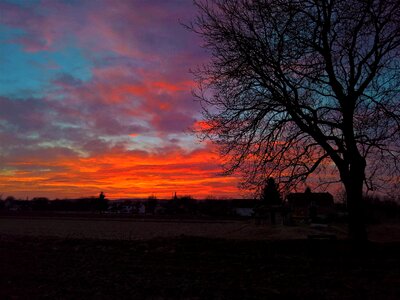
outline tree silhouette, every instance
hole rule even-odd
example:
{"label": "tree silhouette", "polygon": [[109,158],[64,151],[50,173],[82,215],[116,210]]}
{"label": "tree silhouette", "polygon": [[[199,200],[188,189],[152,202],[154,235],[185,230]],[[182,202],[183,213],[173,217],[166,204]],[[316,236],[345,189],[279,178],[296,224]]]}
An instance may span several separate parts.
{"label": "tree silhouette", "polygon": [[281,199],[277,184],[276,184],[274,179],[273,178],[269,178],[266,183],[261,196],[261,201],[262,199],[263,204],[270,206],[275,205],[280,205],[281,203]]}
{"label": "tree silhouette", "polygon": [[384,167],[391,172],[398,171],[400,120],[399,85],[400,69],[400,2],[396,0],[296,0],[212,0],[208,1],[195,1],[198,11],[197,18],[188,27],[203,38],[204,46],[212,55],[210,63],[194,71],[200,88],[194,93],[202,104],[205,124],[200,130],[201,137],[210,139],[220,146],[222,156],[226,159],[225,169],[227,173],[239,170],[243,171],[246,185],[259,185],[272,175],[289,188],[305,180],[310,174],[324,167],[336,170],[346,191],[349,214],[349,232],[354,240],[363,240],[367,238],[362,211],[362,197],[364,186],[371,188],[372,180],[380,163],[389,162]]}
{"label": "tree silhouette", "polygon": [[277,184],[276,184],[274,179],[272,177],[267,180],[267,181],[263,189],[261,197],[261,200],[263,204],[262,206],[263,208],[267,207],[271,217],[271,222],[274,226],[276,223],[276,211],[275,206],[282,204],[280,195]]}

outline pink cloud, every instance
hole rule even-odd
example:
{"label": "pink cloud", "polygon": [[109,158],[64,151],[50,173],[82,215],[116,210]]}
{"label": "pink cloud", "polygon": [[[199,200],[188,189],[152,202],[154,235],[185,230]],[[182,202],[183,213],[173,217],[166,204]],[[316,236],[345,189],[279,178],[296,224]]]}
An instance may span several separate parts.
{"label": "pink cloud", "polygon": [[[186,30],[179,22],[191,20],[195,12],[192,2],[172,1],[136,1],[84,0],[74,5],[61,1],[52,0],[50,1],[42,1],[28,9],[20,6],[6,3],[1,4],[2,16],[1,23],[24,30],[26,34],[19,38],[16,42],[22,43],[27,51],[38,51],[59,49],[75,41],[86,53],[88,57],[95,55],[100,51],[113,52],[118,55],[137,60],[139,64],[144,61],[153,66],[162,65],[167,66],[167,74],[172,66],[186,72],[188,68],[187,62],[192,60],[195,64],[205,58],[205,53],[198,47],[200,43],[197,37]],[[179,74],[174,72],[174,76]]]}

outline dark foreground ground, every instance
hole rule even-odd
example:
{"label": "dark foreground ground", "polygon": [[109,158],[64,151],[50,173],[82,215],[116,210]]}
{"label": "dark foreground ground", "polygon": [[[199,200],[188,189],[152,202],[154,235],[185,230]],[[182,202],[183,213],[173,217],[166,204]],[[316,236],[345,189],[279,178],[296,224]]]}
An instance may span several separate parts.
{"label": "dark foreground ground", "polygon": [[158,238],[150,241],[98,240],[14,236],[0,235],[0,299],[35,299],[39,298],[56,299],[273,299],[278,298],[301,299],[400,299],[400,265],[399,261],[400,243],[371,243],[359,249],[355,248],[346,240],[328,241],[290,240],[272,241],[211,239],[202,237]]}

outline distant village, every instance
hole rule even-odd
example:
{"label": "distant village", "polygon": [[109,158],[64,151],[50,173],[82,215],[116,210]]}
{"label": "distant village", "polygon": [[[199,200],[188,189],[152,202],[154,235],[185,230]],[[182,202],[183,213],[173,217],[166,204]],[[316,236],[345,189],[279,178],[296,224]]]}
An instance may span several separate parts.
{"label": "distant village", "polygon": [[[328,223],[335,220],[345,219],[347,215],[345,203],[335,203],[333,196],[329,193],[314,193],[307,191],[303,193],[291,193],[277,203],[267,203],[262,199],[215,199],[197,200],[190,196],[179,196],[175,195],[169,199],[158,199],[153,196],[143,199],[130,199],[108,200],[103,193],[96,197],[91,197],[75,199],[60,199],[50,200],[44,197],[22,200],[9,196],[4,199],[0,199],[0,212],[7,213],[19,213],[40,212],[89,213],[93,214],[146,217],[183,217],[188,218],[192,217],[245,218],[253,218],[259,223],[284,223],[288,225],[298,222]],[[371,197],[366,199],[368,211],[372,220],[378,214],[387,217],[400,217],[400,207],[395,201]]]}

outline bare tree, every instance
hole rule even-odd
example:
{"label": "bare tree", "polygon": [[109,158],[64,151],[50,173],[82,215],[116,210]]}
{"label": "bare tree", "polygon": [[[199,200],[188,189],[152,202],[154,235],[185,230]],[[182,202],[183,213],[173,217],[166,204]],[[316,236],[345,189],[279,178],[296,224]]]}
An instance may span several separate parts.
{"label": "bare tree", "polygon": [[226,159],[226,171],[243,170],[247,184],[262,184],[269,176],[278,177],[283,185],[294,186],[322,167],[336,169],[340,180],[345,187],[349,212],[349,233],[354,240],[367,240],[362,210],[363,189],[370,188],[379,166],[385,162],[386,170],[396,171],[400,152],[400,102],[399,98],[400,78],[400,2],[395,0],[211,0],[207,1],[195,1],[198,11],[197,18],[188,27],[203,38],[204,46],[211,54],[210,62],[195,72],[200,87],[196,93],[204,109],[203,114],[206,125],[201,130],[202,137],[209,138],[220,146],[221,153]]}

